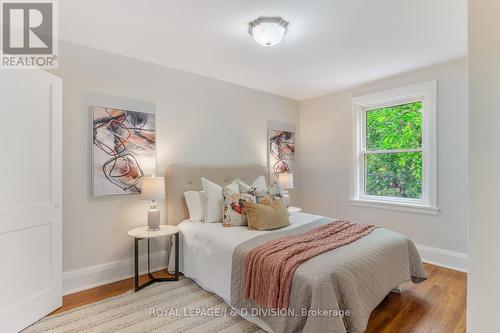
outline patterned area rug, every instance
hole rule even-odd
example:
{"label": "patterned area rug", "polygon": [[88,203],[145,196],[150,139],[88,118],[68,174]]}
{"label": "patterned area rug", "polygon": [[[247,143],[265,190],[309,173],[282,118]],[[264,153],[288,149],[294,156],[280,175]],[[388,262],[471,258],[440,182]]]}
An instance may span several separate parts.
{"label": "patterned area rug", "polygon": [[42,332],[86,332],[134,332],[138,333],[153,332],[196,332],[203,333],[216,332],[235,333],[240,332],[251,333],[256,332],[261,333],[265,332],[255,325],[231,312],[231,308],[218,296],[204,290],[191,280],[186,278],[182,278],[177,282],[156,283],[136,293],[132,291],[94,303],[83,306],[55,315],[44,318],[21,332],[27,333]]}

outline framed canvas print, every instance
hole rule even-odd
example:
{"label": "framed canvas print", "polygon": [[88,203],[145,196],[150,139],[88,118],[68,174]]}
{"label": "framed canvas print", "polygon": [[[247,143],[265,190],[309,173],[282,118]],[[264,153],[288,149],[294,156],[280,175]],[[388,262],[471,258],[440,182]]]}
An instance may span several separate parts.
{"label": "framed canvas print", "polygon": [[295,157],[295,132],[291,131],[275,129],[269,129],[268,138],[268,167],[270,171],[270,181],[273,182],[278,180],[278,173],[293,173]]}
{"label": "framed canvas print", "polygon": [[141,190],[141,180],[143,176],[151,176],[156,171],[156,139],[155,114],[108,107],[94,106],[92,110],[93,140],[92,152],[93,158],[92,164],[93,172],[93,195],[97,196],[140,194]]}

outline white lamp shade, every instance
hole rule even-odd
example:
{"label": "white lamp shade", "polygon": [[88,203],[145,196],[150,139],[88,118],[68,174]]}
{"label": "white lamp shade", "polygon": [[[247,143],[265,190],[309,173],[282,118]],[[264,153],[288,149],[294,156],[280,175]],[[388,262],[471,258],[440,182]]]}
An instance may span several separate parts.
{"label": "white lamp shade", "polygon": [[280,187],[284,189],[293,189],[294,187],[293,174],[289,173],[279,173],[278,177],[279,181]]}
{"label": "white lamp shade", "polygon": [[142,183],[141,200],[158,200],[165,199],[165,182],[164,177],[142,177]]}

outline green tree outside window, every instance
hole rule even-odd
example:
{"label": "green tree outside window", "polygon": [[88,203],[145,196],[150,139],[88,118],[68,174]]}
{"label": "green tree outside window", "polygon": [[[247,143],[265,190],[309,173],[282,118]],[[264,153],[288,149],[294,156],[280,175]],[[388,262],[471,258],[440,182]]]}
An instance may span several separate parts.
{"label": "green tree outside window", "polygon": [[365,193],[369,195],[418,199],[422,197],[422,114],[422,102],[418,101],[401,105],[387,107],[366,111],[366,137],[365,166]]}

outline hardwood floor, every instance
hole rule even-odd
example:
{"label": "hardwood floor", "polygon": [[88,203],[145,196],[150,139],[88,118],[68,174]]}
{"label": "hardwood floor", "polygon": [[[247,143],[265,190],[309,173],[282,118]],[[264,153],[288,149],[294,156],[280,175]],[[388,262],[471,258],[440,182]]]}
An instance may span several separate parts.
{"label": "hardwood floor", "polygon": [[372,313],[366,333],[412,332],[455,333],[466,333],[466,293],[467,275],[464,273],[439,267],[434,265],[424,264],[430,278],[421,284],[408,283],[403,286],[401,294],[390,293],[384,300]]}
{"label": "hardwood floor", "polygon": [[[63,306],[48,315],[55,314],[70,310],[77,307],[122,294],[134,288],[134,278],[128,278],[130,279],[123,280],[109,284],[97,287],[72,294],[63,297]],[[160,271],[152,274],[156,277],[175,277],[165,271]],[[150,280],[148,274],[140,276],[139,284],[141,284]]]}
{"label": "hardwood floor", "polygon": [[[428,264],[424,264],[429,274],[429,279],[420,284],[407,283],[403,286],[401,294],[390,293],[372,313],[366,333],[466,333],[466,273],[451,270]],[[133,288],[133,279],[128,279],[65,296],[63,300],[63,306],[57,310],[53,314],[69,310],[79,306],[121,294]],[[169,277],[167,272],[158,272],[154,275]],[[141,283],[147,280],[148,276],[141,276]]]}

